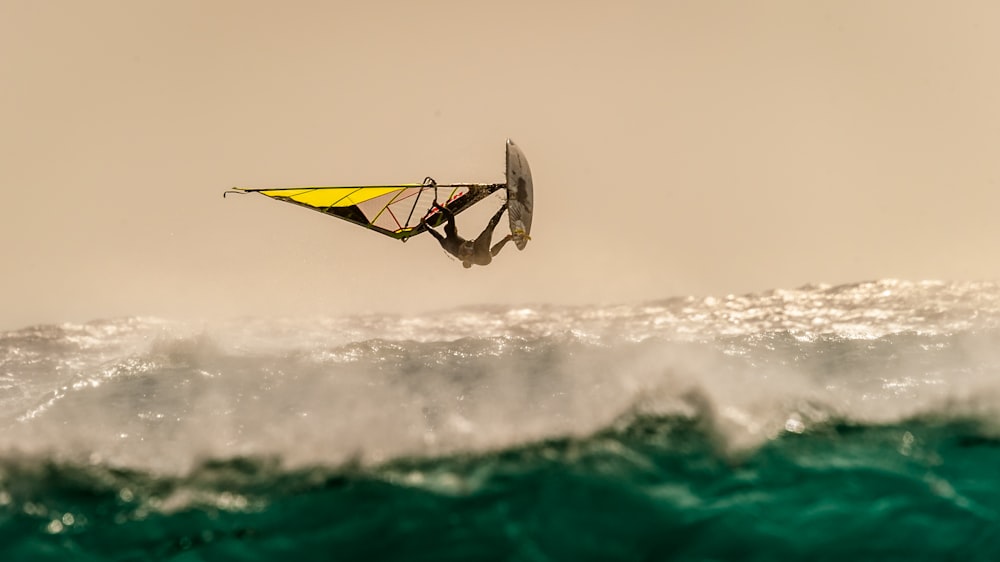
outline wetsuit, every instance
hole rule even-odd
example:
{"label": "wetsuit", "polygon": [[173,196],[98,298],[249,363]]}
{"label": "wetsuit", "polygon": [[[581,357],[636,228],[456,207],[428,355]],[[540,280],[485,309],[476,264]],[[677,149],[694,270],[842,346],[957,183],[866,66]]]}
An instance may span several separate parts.
{"label": "wetsuit", "polygon": [[428,226],[428,232],[437,239],[443,249],[461,260],[466,268],[473,264],[486,266],[491,263],[492,259],[513,236],[508,236],[491,248],[492,236],[494,231],[507,207],[505,203],[500,209],[490,220],[483,232],[473,241],[466,240],[458,234],[454,213],[449,209],[436,203],[434,207],[443,213],[447,219],[444,236]]}

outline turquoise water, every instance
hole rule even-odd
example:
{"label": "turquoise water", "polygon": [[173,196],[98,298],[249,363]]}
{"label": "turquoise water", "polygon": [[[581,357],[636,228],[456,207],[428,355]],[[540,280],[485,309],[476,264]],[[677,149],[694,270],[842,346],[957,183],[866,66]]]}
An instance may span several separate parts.
{"label": "turquoise water", "polygon": [[917,421],[885,427],[830,426],[809,435],[785,436],[740,459],[725,458],[711,447],[712,436],[690,420],[640,419],[620,430],[609,430],[583,440],[559,439],[489,454],[390,463],[375,470],[353,467],[282,470],[267,460],[208,462],[181,478],[164,478],[100,467],[31,462],[4,466],[9,489],[1,527],[3,560],[84,559],[272,560],[290,554],[305,560],[521,560],[942,559],[991,560],[1000,552],[996,507],[1000,505],[995,469],[1000,459],[1000,440],[984,438],[974,426]]}
{"label": "turquoise water", "polygon": [[718,298],[687,298],[616,307],[547,307],[463,309],[411,318],[376,316],[331,319],[257,320],[195,326],[138,318],[73,325],[32,327],[0,335],[0,560],[568,560],[994,560],[1000,558],[1000,427],[998,423],[1000,290],[994,285],[883,281]]}

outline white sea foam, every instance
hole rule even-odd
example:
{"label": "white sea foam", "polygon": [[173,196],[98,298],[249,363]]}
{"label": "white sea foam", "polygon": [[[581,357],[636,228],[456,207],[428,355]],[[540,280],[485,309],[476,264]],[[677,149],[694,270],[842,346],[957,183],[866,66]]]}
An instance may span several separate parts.
{"label": "white sea foam", "polygon": [[585,435],[634,416],[677,415],[697,417],[710,425],[724,450],[742,451],[785,432],[800,433],[832,420],[862,423],[891,423],[910,416],[943,415],[993,420],[999,403],[1000,289],[996,284],[880,281],[842,286],[814,286],[742,296],[676,298],[635,305],[572,307],[466,308],[405,317],[382,315],[310,319],[251,319],[196,326],[142,318],[32,328],[0,334],[0,450],[97,460],[111,465],[178,472],[206,459],[240,456],[273,457],[288,465],[374,463],[406,455],[428,455],[499,448],[548,437]]}

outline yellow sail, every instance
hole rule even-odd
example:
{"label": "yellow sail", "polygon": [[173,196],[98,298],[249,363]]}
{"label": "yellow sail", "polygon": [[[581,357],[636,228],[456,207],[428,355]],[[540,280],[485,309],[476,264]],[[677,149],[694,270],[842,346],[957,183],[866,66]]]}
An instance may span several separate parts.
{"label": "yellow sail", "polygon": [[245,188],[234,188],[237,193],[259,193],[270,198],[295,204],[345,220],[394,238],[404,240],[425,230],[421,223],[424,218],[430,226],[438,226],[443,220],[440,213],[433,210],[433,203],[437,201],[457,214],[496,190],[503,188],[505,184],[459,184],[437,185],[432,182],[423,184],[408,184],[381,186],[327,186],[265,189]]}

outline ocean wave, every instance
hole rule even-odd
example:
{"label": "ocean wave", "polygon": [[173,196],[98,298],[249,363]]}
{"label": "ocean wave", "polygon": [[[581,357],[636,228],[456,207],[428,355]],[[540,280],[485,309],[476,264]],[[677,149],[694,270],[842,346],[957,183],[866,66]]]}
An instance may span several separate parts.
{"label": "ocean wave", "polygon": [[100,461],[79,463],[32,456],[6,456],[0,463],[0,528],[8,533],[0,551],[9,560],[29,552],[35,557],[83,556],[101,559],[172,559],[184,553],[203,559],[263,559],[289,553],[310,558],[412,559],[415,548],[426,559],[712,559],[752,553],[759,558],[804,559],[804,553],[824,552],[823,558],[904,556],[908,559],[934,559],[955,554],[966,559],[988,559],[1000,551],[995,535],[1000,499],[994,486],[983,486],[1000,456],[1000,439],[983,434],[977,424],[919,417],[892,425],[867,426],[834,422],[785,434],[754,451],[736,457],[720,453],[711,424],[700,418],[636,415],[587,436],[553,438],[504,449],[427,458],[400,458],[374,467],[350,462],[338,466],[286,467],[279,459],[262,457],[202,461],[186,474],[174,476],[110,467]]}
{"label": "ocean wave", "polygon": [[835,420],[864,425],[887,424],[928,415],[989,421],[997,419],[1000,327],[1000,288],[988,283],[901,282],[891,280],[713,298],[689,297],[635,305],[576,307],[483,307],[441,311],[415,317],[383,315],[319,319],[242,319],[233,322],[187,324],[143,317],[31,328],[0,334],[0,449],[70,459],[96,457],[111,466],[175,474],[187,473],[205,459],[275,456],[290,466],[361,464],[372,467],[395,459],[505,449],[540,440],[596,434],[626,416],[679,416],[702,420],[715,428],[712,439],[731,454],[754,450],[787,433],[799,433]]}

